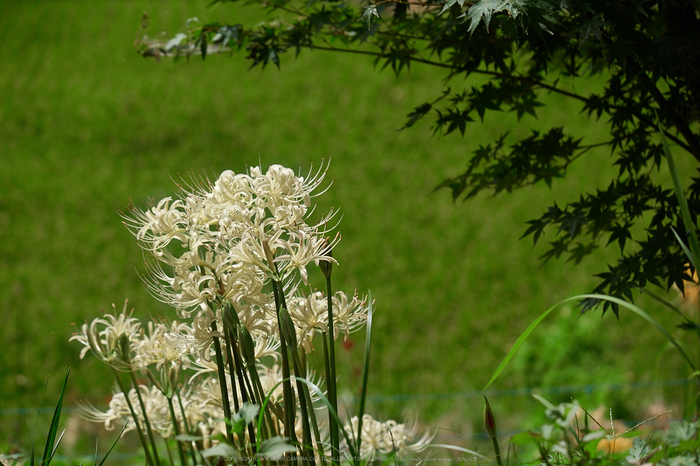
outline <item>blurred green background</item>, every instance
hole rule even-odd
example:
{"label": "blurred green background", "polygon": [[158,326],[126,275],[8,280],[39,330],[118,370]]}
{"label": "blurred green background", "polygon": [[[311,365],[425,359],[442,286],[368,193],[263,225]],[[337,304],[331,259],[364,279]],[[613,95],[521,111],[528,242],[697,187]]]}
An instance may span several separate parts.
{"label": "blurred green background", "polygon": [[[530,128],[566,124],[580,129],[590,143],[606,140],[604,123],[587,119],[574,103],[552,98],[536,119],[517,121],[511,114],[488,115],[483,125],[473,124],[464,136],[434,137],[428,120],[398,132],[412,108],[441,95],[444,73],[417,64],[400,77],[373,69],[371,58],[318,51],[283,58],[282,69],[250,69],[243,52],[177,62],[140,58],[133,46],[144,10],[152,18],[146,34],[179,33],[188,17],[234,23],[264,17],[254,8],[235,4],[208,9],[204,0],[132,1],[0,1],[0,302],[2,317],[0,328],[0,451],[14,446],[28,449],[37,409],[46,378],[50,376],[45,406],[53,406],[67,364],[72,366],[67,405],[83,400],[102,406],[110,399],[111,373],[89,356],[79,361],[79,345],[67,343],[75,327],[128,300],[142,319],[175,313],[150,297],[138,276],[144,265],[140,250],[117,214],[132,201],[137,204],[171,195],[177,180],[193,172],[211,177],[228,168],[240,172],[252,165],[282,164],[305,171],[330,159],[331,190],[319,199],[318,213],[340,205],[342,242],[334,252],[341,266],[334,268],[335,286],[349,293],[371,291],[376,307],[370,386],[371,410],[380,418],[413,415],[426,424],[458,431],[455,442],[473,445],[470,433],[481,431],[482,400],[471,391],[481,390],[516,338],[536,316],[561,299],[590,290],[606,262],[615,260],[616,246],[600,249],[581,264],[538,261],[545,245],[533,248],[531,238],[519,241],[528,220],[539,215],[555,198],[560,206],[579,197],[579,193],[605,187],[616,171],[607,152],[592,152],[572,166],[566,179],[496,197],[480,196],[466,203],[453,203],[447,190],[430,194],[439,182],[462,171],[472,150],[509,130],[516,136],[530,133]],[[550,316],[493,387],[497,389],[658,381],[688,376],[679,356],[668,348],[662,336],[636,316],[622,312],[618,322],[611,313],[600,320],[600,312],[576,320],[577,310],[565,309]],[[614,407],[621,417],[640,418],[651,403],[661,400],[682,410],[686,389],[653,387],[645,389],[591,390],[576,395],[592,409],[602,402]],[[526,428],[525,421],[541,411],[539,403],[526,396],[495,397],[490,401],[504,430]],[[358,392],[363,336],[353,335],[353,347],[341,351],[341,385],[347,398]],[[79,426],[77,445],[66,450],[89,454],[96,438],[112,439],[117,435]],[[641,299],[647,310],[672,330],[675,319],[660,307]],[[570,399],[571,394],[550,395],[553,401]],[[128,451],[134,440],[124,439],[120,451]],[[324,286],[318,274],[312,274],[312,285]],[[470,85],[456,79],[451,86]]]}

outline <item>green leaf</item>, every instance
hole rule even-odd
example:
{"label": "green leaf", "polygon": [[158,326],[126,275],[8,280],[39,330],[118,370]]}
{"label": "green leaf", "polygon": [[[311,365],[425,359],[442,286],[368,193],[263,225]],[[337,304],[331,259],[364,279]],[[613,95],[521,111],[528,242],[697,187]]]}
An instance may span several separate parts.
{"label": "green leaf", "polygon": [[440,15],[450,8],[451,7],[456,4],[459,4],[460,7],[463,7],[464,3],[465,0],[448,0],[446,1],[445,1],[444,5],[439,14]]}
{"label": "green leaf", "polygon": [[483,18],[487,31],[493,15],[505,11],[515,19],[521,12],[524,2],[517,0],[479,0],[469,7],[465,17],[471,21],[468,32],[471,36]]}
{"label": "green leaf", "polygon": [[199,441],[203,440],[207,437],[193,435],[185,434],[181,434],[174,437],[178,441],[184,442]]}
{"label": "green leaf", "polygon": [[45,466],[49,465],[55,453],[63,434],[54,445],[55,440],[61,413],[62,403],[70,370],[70,366],[68,366],[61,391],[59,397],[50,426],[46,442],[46,446],[42,457],[41,464]]}
{"label": "green leaf", "polygon": [[237,450],[233,447],[225,443],[220,443],[212,447],[207,449],[201,452],[202,456],[207,458],[212,457],[216,457],[237,456]]}
{"label": "green leaf", "polygon": [[[661,137],[663,147],[667,160],[668,165],[674,184],[674,189],[681,211],[683,222],[685,229],[688,233],[690,248],[690,252],[684,247],[683,248],[696,271],[697,269],[696,265],[700,260],[700,244],[698,241],[696,227],[692,220],[687,201],[674,160],[664,133],[657,116],[657,122]],[[682,242],[674,229],[675,234],[682,246],[684,246]]]}
{"label": "green leaf", "polygon": [[289,443],[288,439],[287,439],[278,436],[263,440],[260,450],[255,455],[256,457],[274,460],[281,460],[285,453],[291,453],[296,452],[297,448],[293,445]]}
{"label": "green leaf", "polygon": [[638,437],[634,439],[633,444],[629,451],[629,455],[626,457],[627,463],[634,463],[641,464],[642,460],[646,457],[651,453],[651,449],[644,440]]}
{"label": "green leaf", "polygon": [[129,422],[128,419],[117,437],[110,448],[97,466],[103,466],[104,463],[113,449],[116,445],[118,441],[122,436],[126,429],[128,425]]}
{"label": "green leaf", "polygon": [[647,321],[660,331],[678,350],[688,363],[693,370],[695,370],[695,365],[675,339],[655,320],[644,311],[636,306],[618,298],[597,294],[585,294],[568,298],[556,304],[548,309],[533,321],[519,337],[513,345],[508,353],[484,388],[484,392],[494,382],[503,371],[525,341],[539,324],[543,320],[554,310],[558,307],[568,302],[589,299],[607,301],[618,305],[627,308]]}

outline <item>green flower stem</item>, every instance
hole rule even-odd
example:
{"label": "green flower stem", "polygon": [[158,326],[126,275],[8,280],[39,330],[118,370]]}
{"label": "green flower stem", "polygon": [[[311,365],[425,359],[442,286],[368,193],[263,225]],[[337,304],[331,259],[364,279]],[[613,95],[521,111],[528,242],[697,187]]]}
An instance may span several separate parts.
{"label": "green flower stem", "polygon": [[[255,363],[254,355],[249,355],[247,350],[245,350],[245,345],[243,345],[245,358],[247,363],[248,374],[250,378],[255,397],[260,405],[263,405],[265,397],[264,389],[263,389]],[[273,432],[276,430],[271,415],[270,409],[264,409],[264,411],[258,415],[263,415],[266,422],[262,424],[263,432],[258,432],[258,435],[262,435],[263,438],[270,438],[274,436]],[[245,327],[241,327],[241,331],[246,332]],[[242,359],[239,350],[237,358],[238,357]]]}
{"label": "green flower stem", "polygon": [[312,426],[317,448],[317,449],[321,449],[319,456],[316,457],[320,460],[321,466],[326,466],[327,464],[325,460],[325,451],[322,444],[320,432],[314,409],[307,386],[305,385],[304,395],[306,399],[307,404],[310,408],[308,412],[311,425]]}
{"label": "green flower stem", "polygon": [[[328,380],[328,385],[329,399],[334,410],[338,413],[336,377],[336,359],[335,355],[333,310],[332,299],[332,289],[330,268],[326,275],[328,318],[329,355],[330,365],[330,377]],[[330,423],[331,435],[331,440],[332,448],[335,452],[339,452],[339,432],[337,423],[334,421]],[[333,464],[338,464],[334,459]]]}
{"label": "green flower stem", "polygon": [[[240,407],[236,391],[236,381],[233,374],[237,374],[237,362],[235,362],[234,358],[232,353],[237,350],[232,349],[232,345],[233,337],[232,333],[224,325],[224,332],[227,350],[229,369],[229,373],[231,376],[231,391],[233,394],[234,408],[237,413],[240,409]],[[244,403],[246,399],[244,392],[244,388],[245,387],[241,386],[241,392]]]}
{"label": "green flower stem", "polygon": [[[224,414],[226,419],[232,420],[230,405],[225,374],[224,365],[219,337],[213,336],[216,357],[221,391]],[[227,438],[232,443],[234,442],[232,430],[227,428]],[[217,332],[217,328],[216,321],[212,321],[211,328],[213,332]]]}
{"label": "green flower stem", "polygon": [[166,439],[165,443],[169,461],[170,464],[173,465],[175,464],[173,458],[170,446],[168,441]]}
{"label": "green flower stem", "polygon": [[124,386],[119,376],[117,371],[112,367],[113,372],[119,388],[125,396],[126,401],[133,419],[145,453],[146,457],[147,464],[153,465],[153,461],[150,452],[146,439],[139,422],[138,423],[138,418],[132,405],[130,400],[129,395]]}
{"label": "green flower stem", "polygon": [[[172,397],[167,398],[173,426],[176,436],[180,434],[179,424],[176,417],[172,401]],[[184,452],[182,442],[176,440],[180,462],[182,466],[188,466]],[[175,464],[172,461],[171,459],[171,464]],[[183,416],[184,418],[184,411]]]}
{"label": "green flower stem", "polygon": [[[309,419],[315,438],[317,449],[321,448],[320,455],[316,458],[319,458],[322,466],[326,466],[325,455],[321,441],[321,437],[313,403],[311,399],[308,385],[304,384],[304,394],[307,404],[310,408],[308,411]],[[306,353],[301,350],[300,359],[301,365],[303,373],[307,373],[307,366]]]}
{"label": "green flower stem", "polygon": [[141,406],[142,412],[148,435],[153,451],[156,466],[160,466],[160,461],[155,442],[151,426],[148,418],[145,404],[143,401],[135,375],[133,371],[129,371],[132,381],[132,383],[135,389],[139,402]]}
{"label": "green flower stem", "polygon": [[[250,387],[250,383],[246,379],[248,378],[246,374],[243,370],[243,363],[237,347],[232,354],[236,361],[236,375],[238,378],[238,384],[241,388],[241,394],[244,403],[249,402],[255,403],[255,395]],[[255,429],[251,422],[248,426],[248,435],[250,439],[250,446],[254,456],[256,452],[255,443]],[[230,379],[234,379],[232,375]]]}
{"label": "green flower stem", "polygon": [[[235,371],[242,399],[244,403],[249,402],[256,403],[255,396],[249,384],[246,380],[246,375],[243,369],[243,365],[236,337],[233,331],[229,330],[225,333],[227,340],[228,354],[231,370]],[[255,430],[252,423],[247,426],[253,456],[256,449]],[[231,376],[232,384],[235,384],[234,380],[233,371]],[[245,447],[244,442],[242,442],[243,449]]]}
{"label": "green flower stem", "polygon": [[[307,396],[308,388],[301,381],[297,380],[296,382],[302,421],[303,441],[303,448],[302,452],[303,460],[303,464],[315,464],[315,460],[310,459],[313,455],[311,448],[312,444],[311,433],[308,410],[313,408],[313,406],[307,406]],[[304,378],[305,374],[302,371],[302,366],[298,354],[298,348],[293,348],[291,351],[293,362],[295,376],[299,378]]]}
{"label": "green flower stem", "polygon": [[[179,406],[183,415],[183,422],[185,430],[188,435],[193,435],[193,432],[190,427],[187,418],[179,390],[176,390],[176,394]],[[196,456],[195,442],[188,442],[189,448],[191,451],[192,458],[195,465],[197,461]]]}
{"label": "green flower stem", "polygon": [[[329,352],[328,337],[326,332],[322,332],[322,336],[324,353],[325,374],[328,385],[328,397],[330,403],[331,393],[331,382],[330,357]],[[328,417],[331,446],[331,453],[332,463],[336,465],[335,455],[339,453],[339,439],[334,439],[334,432],[338,432],[335,429],[336,424],[335,419],[331,416]]]}
{"label": "green flower stem", "polygon": [[[502,464],[500,449],[497,436],[497,432],[495,420],[493,413],[487,398],[484,396],[485,405],[484,412],[484,421],[487,432],[491,439],[493,444],[497,464],[501,466]],[[568,436],[565,432],[565,437],[568,446]]]}

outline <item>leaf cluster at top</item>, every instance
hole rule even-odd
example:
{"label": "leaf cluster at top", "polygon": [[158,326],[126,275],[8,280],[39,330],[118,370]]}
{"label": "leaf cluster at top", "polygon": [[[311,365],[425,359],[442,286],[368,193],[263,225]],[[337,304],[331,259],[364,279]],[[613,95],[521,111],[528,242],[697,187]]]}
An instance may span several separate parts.
{"label": "leaf cluster at top", "polygon": [[[373,56],[376,67],[389,68],[398,74],[419,63],[444,69],[448,81],[461,77],[459,86],[447,87],[443,81],[435,84],[435,100],[418,104],[408,115],[404,128],[412,127],[430,114],[434,119],[433,131],[438,134],[465,133],[467,128],[490,112],[513,112],[519,120],[536,115],[546,93],[578,101],[582,112],[607,124],[609,140],[587,141],[575,134],[576,127],[533,128],[529,135],[516,140],[506,133],[489,145],[477,147],[468,158],[464,172],[438,185],[451,191],[454,199],[468,199],[485,190],[497,193],[564,177],[571,164],[602,148],[608,149],[619,171],[606,188],[581,194],[577,202],[547,207],[539,218],[531,220],[523,236],[532,236],[536,244],[547,231],[554,235],[542,259],[565,257],[578,263],[601,244],[618,246],[620,259],[598,275],[600,281],[594,292],[632,299],[632,290],[650,284],[683,289],[683,281],[690,278],[690,267],[670,228],[681,226],[679,207],[672,191],[661,186],[650,174],[660,168],[664,154],[658,135],[659,127],[677,148],[700,162],[698,124],[700,117],[700,3],[696,0],[446,0],[388,0],[353,2],[329,0],[252,0],[252,4],[270,11],[275,20],[251,25],[190,22],[185,35],[166,42],[146,40],[137,45],[144,56],[186,56],[244,49],[252,66],[273,64],[279,67],[285,52],[306,50],[327,50]],[[598,90],[586,95],[561,88],[559,79],[575,82],[592,78],[603,83]],[[686,192],[691,212],[700,212],[700,179],[695,178]],[[584,312],[601,303],[594,300],[583,303]],[[616,304],[605,301],[603,310],[618,311]],[[469,79],[478,75],[489,79]]]}

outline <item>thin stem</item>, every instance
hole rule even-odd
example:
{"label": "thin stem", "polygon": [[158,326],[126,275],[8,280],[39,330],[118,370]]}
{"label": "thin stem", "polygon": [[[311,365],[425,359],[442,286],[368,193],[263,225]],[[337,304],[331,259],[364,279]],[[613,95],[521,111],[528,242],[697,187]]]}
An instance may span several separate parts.
{"label": "thin stem", "polygon": [[[328,384],[328,396],[330,402],[331,394],[331,384],[330,382],[331,378],[330,361],[328,341],[327,333],[322,331],[324,355],[324,362],[326,375],[326,379]],[[338,432],[335,427],[336,423],[335,419],[329,415],[328,417],[331,447],[331,463],[336,464],[336,455],[339,454],[339,439],[334,439],[334,432]]]}
{"label": "thin stem", "polygon": [[[330,378],[328,381],[329,392],[331,405],[337,414],[338,411],[336,375],[336,367],[334,328],[333,311],[332,292],[331,275],[329,272],[326,277],[328,317],[329,354],[330,364]],[[332,422],[331,427],[331,437],[332,447],[339,452],[339,430],[336,422]],[[338,463],[334,459],[334,464]]]}
{"label": "thin stem", "polygon": [[[214,343],[220,384],[224,414],[225,418],[232,421],[229,397],[228,394],[224,363],[219,338],[215,336],[213,337]],[[227,428],[227,437],[232,444],[234,441],[233,434],[230,428]],[[216,321],[212,321],[211,326],[212,332],[217,332],[217,328]]]}
{"label": "thin stem", "polygon": [[[186,431],[188,435],[193,435],[193,431],[190,428],[179,390],[176,390],[176,393],[178,401],[182,414],[183,423]],[[193,462],[197,462],[196,456],[197,448],[195,448],[196,442],[188,442],[191,451]]]}
{"label": "thin stem", "polygon": [[146,426],[146,428],[153,451],[156,466],[160,466],[160,461],[158,452],[156,447],[154,438],[150,423],[148,419],[145,403],[143,401],[137,381],[133,371],[130,371],[131,379],[139,401]]}
{"label": "thin stem", "polygon": [[[243,402],[251,402],[255,403],[255,398],[250,386],[245,380],[246,376],[243,370],[243,365],[237,345],[233,352],[233,356],[235,359],[236,366],[235,370],[238,378],[238,382]],[[256,444],[254,427],[252,423],[248,425],[248,429],[250,442],[253,454],[255,453]],[[227,336],[232,342],[236,341],[232,332],[227,332]],[[231,356],[231,352],[229,349],[229,357]],[[231,377],[233,385],[233,373]]]}
{"label": "thin stem", "polygon": [[119,376],[117,371],[112,367],[118,385],[120,389],[124,395],[131,414],[133,419],[144,450],[144,451],[148,465],[153,465],[153,463],[147,441],[141,427],[136,414],[129,397],[129,393],[126,391],[124,386]]}
{"label": "thin stem", "polygon": [[277,317],[278,331],[280,339],[280,351],[282,358],[283,384],[283,407],[285,416],[284,435],[292,441],[297,442],[294,427],[294,409],[293,392],[291,388],[291,376],[286,342],[282,330],[281,322],[279,313],[282,307],[285,306],[283,292],[282,294],[281,285],[278,281],[274,280],[272,282],[276,305],[277,310],[276,315]]}
{"label": "thin stem", "polygon": [[[167,398],[173,426],[176,436],[180,435],[180,431],[179,424],[176,417],[172,401],[172,397]],[[188,466],[181,441],[176,440],[181,465]],[[171,459],[171,464],[173,463]],[[184,418],[184,411],[183,416]]]}
{"label": "thin stem", "polygon": [[[302,456],[304,464],[315,464],[315,460],[311,449],[312,445],[311,432],[308,410],[314,408],[307,405],[307,396],[308,388],[301,380],[296,380],[297,390],[299,401],[301,414],[303,438]],[[304,378],[305,374],[302,371],[302,366],[298,354],[298,349],[292,349],[291,351],[293,362],[294,370],[296,378]]]}

